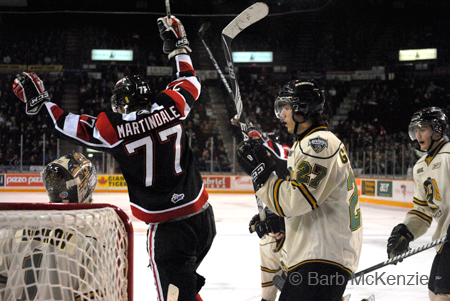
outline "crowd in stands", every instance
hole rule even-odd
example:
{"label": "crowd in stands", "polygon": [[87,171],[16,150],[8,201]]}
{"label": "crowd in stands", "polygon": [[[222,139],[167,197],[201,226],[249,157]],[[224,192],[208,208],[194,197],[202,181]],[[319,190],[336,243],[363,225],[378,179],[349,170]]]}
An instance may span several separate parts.
{"label": "crowd in stands", "polygon": [[[10,74],[6,75],[2,74],[0,77],[0,91],[1,95],[0,112],[0,171],[10,170],[15,171],[19,171],[19,165],[37,165],[41,166],[50,162],[56,158],[57,148],[57,141],[56,137],[44,129],[43,123],[39,119],[39,115],[30,116],[25,114],[24,106],[13,93],[12,89],[12,85],[15,75]],[[64,93],[64,79],[60,76],[50,76],[47,74],[43,74],[42,78],[49,93],[55,102],[60,102]],[[43,155],[45,148],[45,156]]]}
{"label": "crowd in stands", "polygon": [[[449,91],[450,84],[448,76],[431,76],[423,77],[397,77],[393,80],[347,81],[317,79],[325,87],[327,98],[326,112],[330,117],[335,115],[344,98],[349,96],[350,88],[357,88],[359,92],[354,95],[356,102],[348,113],[347,119],[332,129],[345,143],[353,159],[355,168],[360,169],[362,173],[401,174],[414,163],[411,143],[406,133],[410,117],[418,109],[429,106],[439,106],[446,112],[450,112]],[[77,89],[78,113],[96,116],[102,111],[109,110],[112,90],[117,80],[124,76],[135,74],[146,74],[146,66],[168,66],[167,56],[161,52],[161,42],[157,32],[153,33],[136,18],[136,26],[131,27],[99,21],[97,25],[81,24],[77,29],[79,34],[83,33],[83,43],[79,45],[80,61],[92,64],[90,60],[90,49],[134,49],[135,59],[133,63],[96,63],[94,69],[82,70],[76,73],[74,82]],[[311,70],[352,70],[368,67],[367,62],[378,63],[383,62],[388,71],[396,71],[398,61],[390,55],[400,48],[440,44],[442,38],[430,27],[418,27],[416,31],[402,31],[400,27],[393,26],[381,31],[378,24],[367,23],[363,26],[330,30],[324,35],[325,27],[316,31],[326,38],[314,40],[310,53]],[[27,116],[22,105],[12,93],[12,84],[16,73],[23,70],[4,70],[0,75],[0,172],[18,170],[18,165],[39,165],[46,164],[57,156],[57,139],[43,128],[38,116]],[[66,65],[67,29],[55,27],[31,30],[23,25],[13,31],[4,30],[0,32],[0,65]],[[228,93],[222,84],[214,85],[206,81],[203,85],[202,93],[187,121],[187,133],[200,170],[204,172],[231,172],[232,154],[227,152],[222,137],[230,133],[220,133],[212,115],[209,89],[221,89],[227,99]],[[276,78],[267,67],[239,73],[239,85],[244,108],[249,121],[264,132],[274,133],[282,144],[292,145],[293,138],[274,116],[273,104],[279,90],[286,81],[295,77],[298,70],[290,70],[290,75]],[[264,33],[252,31],[233,44],[234,50],[269,50],[277,52],[295,51],[296,42],[276,36],[260,39]],[[65,73],[38,72],[54,102],[61,103],[66,92],[68,80]],[[154,94],[163,89],[171,78],[166,76],[145,76]],[[370,52],[365,52],[367,47],[361,48],[371,37],[366,33],[377,31],[382,32],[382,38],[371,42]],[[210,35],[209,45],[213,53],[224,54],[220,42],[214,43]],[[208,57],[198,57],[198,52],[193,51],[193,59],[197,68],[201,61],[210,61]],[[236,113],[234,103],[227,100],[229,121]],[[229,130],[237,139],[241,139],[240,129],[230,124]],[[350,30],[345,34],[347,43],[335,40],[346,29]],[[216,55],[220,66],[226,66],[222,55]],[[44,152],[43,137],[46,133]]]}

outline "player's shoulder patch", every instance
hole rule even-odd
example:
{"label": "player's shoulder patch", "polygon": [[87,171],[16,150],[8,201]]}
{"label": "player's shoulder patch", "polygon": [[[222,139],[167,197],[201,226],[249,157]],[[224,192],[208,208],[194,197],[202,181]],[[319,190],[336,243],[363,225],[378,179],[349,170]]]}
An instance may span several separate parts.
{"label": "player's shoulder patch", "polygon": [[309,139],[308,144],[316,153],[320,153],[321,152],[325,149],[328,148],[328,140],[326,139],[321,138],[319,134],[317,137],[312,137],[314,138]]}

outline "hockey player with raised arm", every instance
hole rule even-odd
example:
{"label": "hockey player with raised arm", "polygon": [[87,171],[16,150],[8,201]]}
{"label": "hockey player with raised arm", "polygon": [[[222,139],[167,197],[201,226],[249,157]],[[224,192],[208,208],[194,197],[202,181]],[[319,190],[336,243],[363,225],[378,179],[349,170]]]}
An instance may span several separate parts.
{"label": "hockey player with raised arm", "polygon": [[26,103],[26,113],[31,114],[40,114],[55,131],[58,137],[80,145],[109,153],[116,159],[127,183],[131,209],[134,216],[150,225],[147,234],[148,253],[159,300],[166,300],[170,283],[179,288],[179,301],[202,300],[198,293],[206,280],[196,272],[198,267],[210,249],[215,233],[215,222],[212,208],[208,201],[208,194],[204,186],[200,173],[195,166],[193,154],[187,143],[184,123],[200,93],[201,86],[195,74],[190,56],[191,49],[184,28],[179,19],[171,15],[171,22],[165,17],[156,19],[160,35],[163,41],[163,51],[167,54],[173,68],[173,79],[164,90],[152,97],[149,87],[141,75],[127,76],[116,83],[111,101],[113,112],[102,112],[96,117],[72,114],[63,110],[56,104],[51,102],[41,80],[33,73],[21,73],[14,82],[14,91],[19,98]]}
{"label": "hockey player with raised arm", "polygon": [[[444,137],[448,124],[448,118],[439,107],[429,107],[420,110],[413,114],[409,127],[409,135],[412,141],[416,141],[422,151],[426,151],[426,155],[422,156],[416,163],[413,169],[414,191],[414,208],[407,213],[403,222],[394,227],[388,240],[387,249],[388,257],[392,258],[408,251],[410,242],[425,234],[429,229],[433,219],[437,221],[437,227],[432,237],[432,241],[448,236],[450,221],[450,143]],[[449,270],[450,260],[450,246],[447,242],[442,245],[435,247],[437,252],[431,268],[428,285],[429,293],[429,299],[433,301],[450,300],[450,274]]]}
{"label": "hockey player with raised arm", "polygon": [[286,236],[284,247],[287,253],[286,268],[288,272],[279,300],[341,300],[349,278],[357,270],[362,244],[362,221],[355,178],[343,143],[326,128],[327,123],[322,113],[325,101],[324,92],[314,80],[295,80],[285,84],[274,103],[276,116],[283,121],[289,133],[297,135],[297,140],[289,152],[287,165],[290,175],[288,179],[279,178],[274,172],[275,162],[270,153],[253,140],[245,141],[239,144],[237,151],[239,164],[260,187],[256,194],[274,213],[285,218]]}
{"label": "hockey player with raised arm", "polygon": [[[98,300],[107,300],[111,297],[107,295],[104,283],[99,282],[100,277],[94,275],[102,271],[95,260],[98,255],[100,236],[102,234],[85,226],[82,230],[65,227],[61,224],[58,228],[50,229],[37,227],[17,230],[7,235],[1,231],[11,231],[11,229],[0,230],[0,237],[10,237],[9,239],[1,240],[0,259],[0,274],[6,279],[0,286],[0,299],[13,301],[20,300],[81,300],[94,298]],[[70,155],[66,155],[48,164],[42,173],[42,179],[51,203],[92,203],[92,195],[97,183],[97,176],[94,165],[80,153],[75,153]],[[76,249],[85,251],[77,253]]]}

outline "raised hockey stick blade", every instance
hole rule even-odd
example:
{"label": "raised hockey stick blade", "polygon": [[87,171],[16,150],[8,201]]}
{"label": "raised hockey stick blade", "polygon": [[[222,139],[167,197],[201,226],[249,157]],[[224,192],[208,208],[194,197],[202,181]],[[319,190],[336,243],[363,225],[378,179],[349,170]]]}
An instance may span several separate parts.
{"label": "raised hockey stick blade", "polygon": [[169,284],[167,297],[167,301],[176,301],[178,300],[179,292],[179,288],[172,284]]}
{"label": "raised hockey stick blade", "polygon": [[242,12],[225,27],[222,32],[222,35],[224,35],[231,39],[233,39],[242,31],[251,25],[262,19],[267,16],[269,11],[268,7],[265,3],[261,2],[257,2],[246,9]]}
{"label": "raised hockey stick blade", "polygon": [[378,269],[379,269],[388,265],[395,264],[403,260],[404,259],[431,248],[437,245],[439,245],[448,241],[448,237],[444,237],[439,239],[422,246],[418,248],[409,250],[408,252],[402,254],[388,260],[356,273],[351,277],[351,279],[355,279],[366,274]]}
{"label": "raised hockey stick blade", "polygon": [[268,15],[268,7],[265,3],[257,2],[246,9],[242,12],[225,27],[222,32],[222,43],[224,50],[230,77],[233,96],[242,132],[245,140],[249,140],[248,133],[248,127],[246,119],[243,113],[242,101],[240,95],[238,83],[233,62],[231,45],[232,41],[238,34],[251,25]]}
{"label": "raised hockey stick blade", "polygon": [[228,82],[219,66],[212,53],[203,37],[205,32],[208,30],[211,24],[208,22],[202,24],[198,32],[199,35],[203,44],[209,55],[212,62],[220,77],[226,88],[232,99],[234,99],[233,91],[232,90]]}
{"label": "raised hockey stick blade", "polygon": [[[239,120],[240,125],[244,140],[249,140],[248,131],[248,126],[246,118],[243,112],[242,102],[232,56],[231,44],[233,39],[243,30],[268,15],[268,7],[265,3],[257,2],[246,9],[231,21],[222,31],[222,43],[224,50],[230,77],[231,80],[232,94],[235,104]],[[258,207],[259,215],[263,222],[266,218],[262,201],[255,195]]]}

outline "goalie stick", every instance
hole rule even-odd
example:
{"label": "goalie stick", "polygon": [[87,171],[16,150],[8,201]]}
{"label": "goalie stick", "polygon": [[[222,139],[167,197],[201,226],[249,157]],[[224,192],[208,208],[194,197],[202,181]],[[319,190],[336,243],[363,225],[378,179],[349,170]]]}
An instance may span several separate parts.
{"label": "goalie stick", "polygon": [[[442,244],[448,241],[448,237],[444,237],[417,248],[409,250],[409,251],[385,261],[375,265],[366,269],[356,273],[349,278],[350,281],[357,278],[365,275],[366,274],[384,267],[393,264],[400,262],[404,259],[431,248],[438,245]],[[285,279],[278,275],[273,276],[273,282],[277,289],[281,291],[285,283]]]}
{"label": "goalie stick", "polygon": [[[267,5],[261,2],[257,2],[246,9],[231,21],[222,31],[222,43],[224,50],[231,83],[231,95],[235,103],[240,125],[244,140],[249,140],[248,131],[248,126],[246,118],[243,112],[242,102],[232,56],[231,43],[236,36],[246,28],[267,16],[269,11]],[[266,218],[262,201],[255,195],[257,203],[259,215],[262,222]]]}

